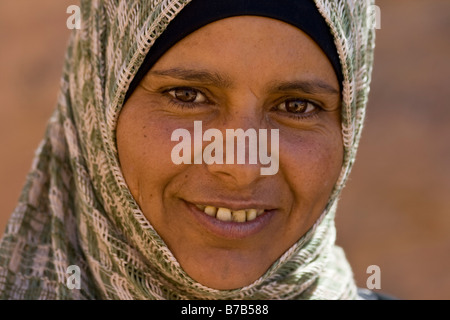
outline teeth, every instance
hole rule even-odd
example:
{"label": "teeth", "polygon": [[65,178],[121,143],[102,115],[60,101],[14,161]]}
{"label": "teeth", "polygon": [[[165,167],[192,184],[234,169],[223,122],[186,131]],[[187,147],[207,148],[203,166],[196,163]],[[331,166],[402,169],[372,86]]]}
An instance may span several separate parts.
{"label": "teeth", "polygon": [[237,211],[233,211],[232,214],[232,220],[236,222],[245,222],[246,220],[246,211],[244,210],[239,210]]}
{"label": "teeth", "polygon": [[257,210],[255,209],[251,209],[247,211],[247,214],[246,219],[249,221],[254,220],[257,216]]}
{"label": "teeth", "polygon": [[219,220],[227,222],[232,221],[242,223],[247,221],[251,221],[255,219],[259,216],[264,213],[264,209],[249,209],[233,210],[226,208],[219,208],[212,206],[196,205],[200,210],[206,213],[206,214]]}
{"label": "teeth", "polygon": [[217,211],[216,217],[218,220],[225,221],[231,221],[232,219],[232,214],[230,209],[224,208],[219,208]]}
{"label": "teeth", "polygon": [[205,210],[203,211],[210,216],[215,217],[217,212],[217,208],[212,206],[205,206],[207,207],[203,207],[205,208],[201,210]]}

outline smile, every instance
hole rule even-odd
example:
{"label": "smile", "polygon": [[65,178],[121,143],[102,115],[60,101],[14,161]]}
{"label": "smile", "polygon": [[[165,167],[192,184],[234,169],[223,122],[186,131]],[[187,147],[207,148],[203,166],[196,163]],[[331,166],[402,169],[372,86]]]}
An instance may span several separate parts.
{"label": "smile", "polygon": [[232,210],[228,208],[218,207],[207,205],[208,206],[202,205],[196,205],[196,207],[205,213],[209,216],[213,217],[221,221],[228,222],[237,222],[242,223],[256,219],[259,216],[264,213],[264,209],[248,209]]}
{"label": "smile", "polygon": [[233,204],[217,203],[213,204],[206,202],[199,203],[183,201],[195,222],[199,226],[205,231],[223,239],[234,240],[248,238],[257,234],[266,228],[277,214],[280,211],[271,205],[258,205],[244,204],[238,205],[237,203]]}

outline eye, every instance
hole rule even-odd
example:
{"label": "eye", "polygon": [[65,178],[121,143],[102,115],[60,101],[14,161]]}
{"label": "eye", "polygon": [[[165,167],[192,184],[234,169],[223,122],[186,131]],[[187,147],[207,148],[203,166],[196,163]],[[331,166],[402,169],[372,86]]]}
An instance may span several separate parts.
{"label": "eye", "polygon": [[192,88],[185,87],[181,87],[179,88],[175,88],[167,91],[168,95],[169,94],[179,102],[184,103],[205,103],[208,101],[204,94],[197,90]]}
{"label": "eye", "polygon": [[290,99],[284,101],[278,105],[277,106],[276,108],[281,111],[285,111],[289,113],[301,115],[311,113],[317,110],[318,106],[314,103],[310,101],[302,99]]}

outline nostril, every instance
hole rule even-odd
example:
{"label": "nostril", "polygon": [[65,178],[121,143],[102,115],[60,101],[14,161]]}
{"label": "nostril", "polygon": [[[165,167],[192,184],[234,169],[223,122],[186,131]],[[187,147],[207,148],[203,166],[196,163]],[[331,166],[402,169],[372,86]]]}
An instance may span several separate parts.
{"label": "nostril", "polygon": [[207,165],[207,170],[231,189],[236,189],[247,188],[255,183],[264,177],[260,173],[260,165],[238,164],[213,164],[211,165]]}

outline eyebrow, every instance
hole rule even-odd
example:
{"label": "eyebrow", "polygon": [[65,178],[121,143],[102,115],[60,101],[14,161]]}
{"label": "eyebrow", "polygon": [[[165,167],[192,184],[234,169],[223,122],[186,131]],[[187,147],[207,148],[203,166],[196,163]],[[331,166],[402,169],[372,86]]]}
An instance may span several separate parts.
{"label": "eyebrow", "polygon": [[329,94],[336,95],[341,93],[333,86],[322,80],[317,79],[315,80],[299,80],[280,82],[275,82],[271,87],[271,91],[301,91],[308,94]]}
{"label": "eyebrow", "polygon": [[232,88],[232,82],[229,78],[225,77],[218,73],[214,72],[199,70],[175,68],[165,70],[153,70],[149,72],[150,75],[165,76],[181,80],[190,81],[194,81],[204,83],[218,87],[225,88]]}
{"label": "eyebrow", "polygon": [[[155,70],[149,71],[149,75],[164,76],[187,81],[194,81],[209,84],[221,88],[232,88],[233,84],[231,79],[216,72],[200,70],[179,68],[170,68],[172,69],[160,70]],[[312,80],[275,81],[269,87],[269,92],[284,91],[301,91],[307,94],[329,94],[336,95],[341,93],[333,86],[322,80],[318,79]]]}

